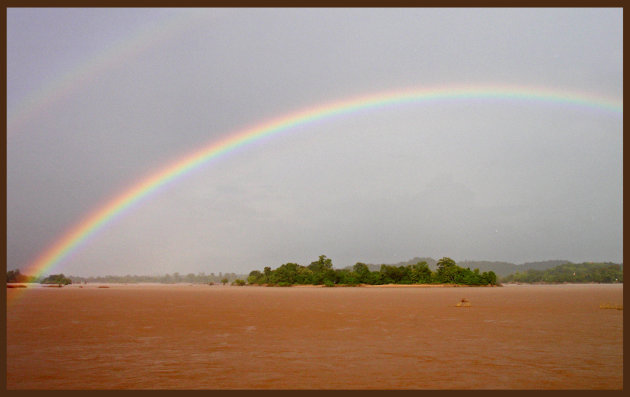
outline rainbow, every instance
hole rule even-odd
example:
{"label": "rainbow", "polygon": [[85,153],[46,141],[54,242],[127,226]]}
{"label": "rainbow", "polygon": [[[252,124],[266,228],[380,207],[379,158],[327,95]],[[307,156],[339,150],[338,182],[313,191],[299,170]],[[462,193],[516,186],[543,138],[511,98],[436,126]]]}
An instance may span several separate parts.
{"label": "rainbow", "polygon": [[411,89],[377,93],[328,103],[297,111],[227,135],[223,140],[213,142],[172,162],[163,168],[149,175],[126,190],[120,193],[84,218],[57,240],[29,265],[23,274],[41,275],[58,265],[91,236],[142,200],[148,198],[162,187],[185,176],[208,162],[236,149],[268,137],[290,130],[294,127],[311,123],[338,115],[345,115],[362,110],[375,110],[388,106],[406,104],[425,104],[446,100],[450,101],[493,100],[541,103],[593,109],[620,116],[624,113],[622,100],[618,101],[586,93],[517,86],[504,86],[478,85],[427,89]]}

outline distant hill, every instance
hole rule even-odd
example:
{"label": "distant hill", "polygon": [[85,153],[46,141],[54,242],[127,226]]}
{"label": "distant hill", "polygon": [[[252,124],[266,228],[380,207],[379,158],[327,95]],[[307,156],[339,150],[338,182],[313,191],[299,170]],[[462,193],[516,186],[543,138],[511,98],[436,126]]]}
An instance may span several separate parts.
{"label": "distant hill", "polygon": [[623,283],[623,266],[619,264],[607,263],[588,263],[574,264],[569,262],[544,270],[531,269],[526,271],[513,274],[503,278],[502,282],[547,283],[587,283],[591,282],[600,283]]}
{"label": "distant hill", "polygon": [[478,268],[481,272],[488,271],[493,271],[497,276],[502,277],[518,272],[524,272],[530,270],[545,270],[564,264],[571,262],[567,260],[546,260],[548,261],[530,262],[518,265],[510,262],[488,261],[463,261],[458,263],[458,265],[465,268],[468,267],[471,269]]}
{"label": "distant hill", "polygon": [[571,262],[567,260],[546,260],[548,261],[535,262],[531,262],[525,263],[519,266],[517,271],[521,272],[529,270],[545,270],[561,265],[566,264]]}
{"label": "distant hill", "polygon": [[466,268],[474,269],[476,268],[480,270],[480,272],[493,271],[497,276],[501,277],[518,271],[519,265],[514,264],[514,263],[498,261],[462,261],[458,262],[458,266]]}
{"label": "distant hill", "polygon": [[[481,272],[493,271],[499,277],[504,277],[517,272],[524,272],[530,270],[546,270],[562,264],[571,263],[569,260],[551,260],[536,262],[530,262],[522,264],[516,264],[508,262],[496,261],[473,261],[465,260],[457,262],[457,265],[464,268],[477,269]],[[426,262],[431,270],[435,271],[437,267],[437,260],[430,257],[415,257],[407,261],[386,265],[401,266],[405,266],[415,264],[422,261]],[[382,264],[367,264],[368,268],[372,271],[378,271]]]}

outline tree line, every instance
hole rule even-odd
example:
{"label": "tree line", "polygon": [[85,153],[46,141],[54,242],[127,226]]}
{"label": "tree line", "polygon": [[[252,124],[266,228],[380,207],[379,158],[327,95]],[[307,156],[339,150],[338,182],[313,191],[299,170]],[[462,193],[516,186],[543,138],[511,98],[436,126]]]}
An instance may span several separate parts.
{"label": "tree line", "polygon": [[568,263],[545,270],[537,270],[533,269],[523,272],[518,272],[507,276],[501,279],[502,282],[545,283],[614,283],[616,282],[623,283],[623,269],[622,265],[610,263],[583,263],[577,264],[571,263]]}
{"label": "tree line", "polygon": [[218,274],[212,273],[208,275],[202,272],[196,274],[192,273],[184,274],[175,273],[155,276],[145,275],[132,275],[118,276],[112,275],[87,277],[56,275],[42,276],[38,277],[21,274],[19,269],[7,271],[7,283],[57,283],[50,280],[57,280],[61,277],[66,279],[70,282],[75,284],[90,283],[160,283],[168,284],[179,283],[193,283],[198,284],[221,283],[225,284],[247,276],[234,273],[225,273],[219,272]]}
{"label": "tree line", "polygon": [[213,273],[209,274],[202,272],[196,274],[194,273],[182,274],[175,272],[176,273],[155,276],[145,275],[135,275],[115,276],[111,275],[91,277],[84,277],[70,276],[74,282],[81,283],[83,282],[90,283],[162,283],[166,284],[187,283],[198,284],[223,283],[231,282],[237,279],[246,277],[235,273],[224,273],[220,272],[217,274]]}
{"label": "tree line", "polygon": [[450,258],[444,257],[437,262],[437,268],[435,272],[431,270],[425,260],[412,265],[400,266],[382,264],[378,271],[371,271],[365,263],[357,263],[350,269],[333,269],[332,260],[321,254],[318,259],[307,266],[303,266],[295,263],[286,263],[273,270],[269,267],[265,267],[262,271],[252,270],[247,278],[247,284],[288,286],[293,285],[323,285],[327,286],[367,284],[371,285],[394,284],[448,284],[483,285],[495,285],[497,281],[496,274],[492,271],[480,273],[478,269],[471,270],[457,266],[456,262]]}
{"label": "tree line", "polygon": [[8,270],[7,275],[6,283],[30,283],[53,284],[60,284],[64,285],[71,284],[72,280],[63,274],[53,274],[48,276],[44,276],[38,277],[21,274],[19,269],[14,270]]}
{"label": "tree line", "polygon": [[15,269],[17,270],[11,270],[7,271],[7,277],[6,279],[7,283],[31,283],[31,282],[35,283],[39,282],[39,278],[34,277],[32,276],[21,274],[19,269]]}
{"label": "tree line", "polygon": [[[212,273],[208,275],[204,273],[189,273],[184,275],[177,272],[158,276],[145,276],[139,275],[82,277],[59,274],[38,277],[21,274],[19,269],[7,271],[7,283],[79,284],[84,283],[161,283],[170,284],[177,283],[212,284],[217,283],[237,285],[273,285],[286,286],[300,284],[324,285],[328,286],[370,284],[368,285],[391,284],[439,284],[443,283],[473,285],[497,285],[497,277],[494,271],[481,272],[477,269],[472,270],[457,265],[455,261],[447,257],[441,258],[433,272],[424,259],[412,264],[388,265],[384,264],[377,270],[372,270],[376,266],[357,263],[351,267],[340,269],[334,269],[331,259],[322,254],[319,259],[306,266],[293,263],[286,263],[273,270],[266,266],[262,271],[254,270],[247,275],[232,273]],[[499,282],[546,283],[589,283],[623,283],[623,265],[611,263],[588,263],[574,264],[569,262],[546,270],[530,269],[523,272],[517,272],[501,278]]]}

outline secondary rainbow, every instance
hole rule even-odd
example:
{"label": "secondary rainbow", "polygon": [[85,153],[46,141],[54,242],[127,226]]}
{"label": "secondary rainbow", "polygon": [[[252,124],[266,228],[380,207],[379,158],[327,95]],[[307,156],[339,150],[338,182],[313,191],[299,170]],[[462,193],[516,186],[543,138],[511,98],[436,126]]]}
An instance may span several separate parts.
{"label": "secondary rainbow", "polygon": [[231,134],[224,139],[210,144],[173,162],[142,180],[113,198],[81,220],[39,256],[22,273],[39,276],[58,265],[91,236],[143,199],[147,198],[161,187],[186,175],[219,156],[266,137],[288,131],[293,127],[310,123],[337,115],[348,114],[361,110],[369,110],[407,103],[427,103],[444,100],[452,101],[493,100],[527,102],[539,102],[588,108],[622,116],[623,108],[622,102],[586,93],[559,91],[531,87],[478,85],[427,89],[417,89],[383,92],[332,102],[298,111]]}
{"label": "secondary rainbow", "polygon": [[113,43],[107,48],[98,50],[81,61],[65,73],[50,81],[25,96],[7,108],[7,132],[9,136],[20,132],[23,128],[24,124],[53,105],[88,85],[93,80],[117,68],[123,67],[129,60],[184,31],[188,27],[208,21],[203,18],[214,16],[192,9],[172,9],[168,14],[153,17],[146,23],[140,26],[133,32]]}

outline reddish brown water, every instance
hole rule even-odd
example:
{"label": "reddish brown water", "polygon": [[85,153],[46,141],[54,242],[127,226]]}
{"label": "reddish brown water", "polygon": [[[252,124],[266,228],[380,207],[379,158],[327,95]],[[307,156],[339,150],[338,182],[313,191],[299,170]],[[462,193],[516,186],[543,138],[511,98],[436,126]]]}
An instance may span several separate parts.
{"label": "reddish brown water", "polygon": [[[86,287],[7,289],[9,302],[15,293],[24,294],[7,308],[7,389],[465,389],[623,389],[623,311],[599,309],[600,303],[622,304],[623,286],[611,285],[506,286],[501,288],[272,288],[258,287],[113,285],[109,288]],[[463,298],[468,298],[472,307],[454,307]]]}

